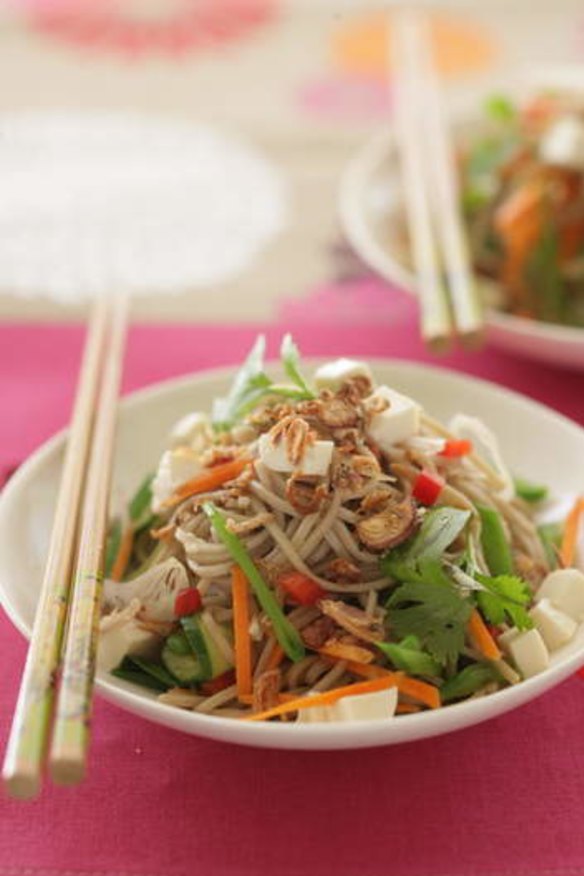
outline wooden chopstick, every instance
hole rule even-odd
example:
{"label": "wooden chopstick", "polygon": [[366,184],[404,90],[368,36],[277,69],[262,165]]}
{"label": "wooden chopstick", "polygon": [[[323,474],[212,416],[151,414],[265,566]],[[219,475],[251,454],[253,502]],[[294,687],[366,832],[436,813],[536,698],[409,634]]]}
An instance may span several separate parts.
{"label": "wooden chopstick", "polygon": [[88,745],[103,576],[104,547],[106,536],[116,417],[126,333],[127,301],[125,297],[116,300],[112,316],[111,330],[100,390],[80,525],[79,547],[72,588],[71,601],[49,759],[49,767],[53,780],[60,784],[75,784],[84,778]]}
{"label": "wooden chopstick", "polygon": [[[438,78],[433,61],[428,17],[416,10],[399,10],[393,19],[398,85],[397,91],[398,117],[397,129],[408,130],[400,138],[400,151],[404,165],[410,164],[407,175],[416,179],[417,186],[425,191],[426,214],[423,235],[435,235],[435,253],[439,252],[432,265],[420,266],[414,250],[414,260],[421,290],[425,285],[426,289],[421,295],[422,319],[422,334],[431,347],[445,346],[442,336],[437,346],[435,337],[425,326],[432,323],[424,311],[444,313],[446,309],[451,315],[450,325],[446,320],[439,322],[439,328],[456,334],[463,345],[476,346],[481,340],[484,326],[483,311],[474,280],[459,205],[457,177],[452,146],[441,105]],[[431,283],[421,272],[426,269],[436,271],[441,280],[434,279],[434,294],[441,296],[440,304],[431,304]],[[408,222],[414,241],[420,233],[416,225],[419,221],[408,207]],[[403,99],[408,104],[400,125],[399,108]],[[412,182],[406,184],[406,201],[410,202]],[[442,265],[447,283],[441,282]]]}
{"label": "wooden chopstick", "polygon": [[426,344],[437,352],[444,352],[450,345],[454,329],[447,292],[443,282],[432,227],[430,200],[424,180],[424,147],[419,132],[421,127],[419,117],[422,107],[419,97],[419,72],[417,66],[417,49],[411,19],[406,12],[393,12],[391,16],[391,31],[393,35],[394,81],[394,109],[399,158],[401,166],[407,216],[415,271],[418,283],[421,315],[421,333]]}
{"label": "wooden chopstick", "polygon": [[52,713],[55,677],[59,662],[69,594],[79,511],[92,431],[94,414],[109,322],[109,306],[102,299],[94,307],[91,314],[63,466],[47,560],[30,643],[5,756],[3,777],[7,790],[12,796],[25,798],[36,795],[40,788],[41,774]]}
{"label": "wooden chopstick", "polygon": [[425,143],[429,144],[427,166],[436,232],[441,242],[457,337],[467,346],[476,346],[480,343],[484,329],[483,310],[473,275],[460,206],[459,188],[452,140],[444,115],[437,72],[434,64],[428,16],[418,15],[416,31],[419,58],[424,78],[425,108],[423,116],[426,127]]}

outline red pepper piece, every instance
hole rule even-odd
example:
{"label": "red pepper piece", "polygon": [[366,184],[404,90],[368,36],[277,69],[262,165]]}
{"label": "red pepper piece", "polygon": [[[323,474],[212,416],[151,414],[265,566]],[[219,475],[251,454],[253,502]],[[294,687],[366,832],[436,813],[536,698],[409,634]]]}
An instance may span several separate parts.
{"label": "red pepper piece", "polygon": [[428,506],[434,505],[443,489],[445,485],[445,481],[441,477],[423,469],[418,475],[413,486],[413,497],[421,504]]}
{"label": "red pepper piece", "polygon": [[300,605],[313,605],[321,599],[325,598],[327,594],[315,581],[303,573],[296,571],[292,571],[282,575],[278,580],[278,584],[291,599],[296,603]]}
{"label": "red pepper piece", "polygon": [[473,446],[471,441],[464,439],[452,439],[445,442],[444,448],[440,451],[439,455],[449,458],[456,458],[468,455],[472,452]]}
{"label": "red pepper piece", "polygon": [[200,691],[206,696],[211,696],[235,684],[235,670],[229,670],[222,674],[200,684]]}
{"label": "red pepper piece", "polygon": [[199,591],[193,587],[189,587],[180,591],[175,598],[174,611],[176,617],[178,618],[190,615],[199,611],[202,606],[202,600]]}

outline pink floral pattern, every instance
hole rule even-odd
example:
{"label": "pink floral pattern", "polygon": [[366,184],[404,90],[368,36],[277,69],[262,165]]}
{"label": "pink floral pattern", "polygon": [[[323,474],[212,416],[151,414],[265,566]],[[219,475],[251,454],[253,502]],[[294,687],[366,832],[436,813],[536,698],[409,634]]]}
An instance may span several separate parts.
{"label": "pink floral pattern", "polygon": [[155,54],[176,56],[237,40],[269,20],[274,12],[277,0],[24,0],[33,27],[49,36],[78,46],[110,51],[133,57]]}

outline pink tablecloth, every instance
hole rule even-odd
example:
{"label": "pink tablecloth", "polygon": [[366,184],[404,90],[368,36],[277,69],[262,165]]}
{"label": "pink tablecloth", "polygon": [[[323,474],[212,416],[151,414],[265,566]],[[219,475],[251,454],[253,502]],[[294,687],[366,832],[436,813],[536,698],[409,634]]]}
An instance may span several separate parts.
{"label": "pink tablecloth", "polygon": [[[29,805],[0,799],[0,876],[187,876],[253,876],[271,873],[281,876],[561,876],[584,874],[584,686],[574,677],[551,693],[511,715],[450,736],[392,748],[332,753],[261,752],[191,738],[144,722],[100,701],[96,703],[90,776],[82,788],[66,790],[47,789],[39,800]],[[6,467],[18,461],[65,422],[81,344],[79,328],[14,326],[0,328],[0,394],[3,414],[0,465]],[[180,373],[239,360],[259,327],[139,327],[130,334],[126,389]],[[444,364],[490,378],[539,398],[578,420],[584,420],[583,378],[489,352],[444,360]],[[406,308],[397,325],[359,328],[300,325],[295,334],[306,354],[366,354],[428,359],[416,338],[413,314]],[[0,697],[0,738],[5,738],[24,652],[24,643],[4,617],[0,621],[0,663],[3,681]],[[272,352],[282,329],[274,326],[268,331]]]}

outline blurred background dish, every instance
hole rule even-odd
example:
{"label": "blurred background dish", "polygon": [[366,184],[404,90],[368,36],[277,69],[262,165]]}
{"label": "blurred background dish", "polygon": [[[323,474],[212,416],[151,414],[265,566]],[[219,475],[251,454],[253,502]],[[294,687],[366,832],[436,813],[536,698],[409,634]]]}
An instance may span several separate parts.
{"label": "blurred background dish", "polygon": [[[339,199],[341,220],[347,237],[364,262],[386,280],[415,294],[416,282],[410,266],[403,214],[402,194],[393,133],[391,129],[375,136],[361,149],[347,166],[342,179]],[[532,277],[526,277],[527,300],[512,313],[505,312],[510,296],[498,281],[497,268],[476,275],[483,295],[489,306],[488,320],[489,338],[495,344],[518,354],[577,368],[584,368],[584,326],[577,324],[584,322],[582,285],[579,280],[573,294],[553,285],[560,282],[558,261],[548,252],[546,264],[533,262]],[[518,125],[514,120],[515,106],[529,94],[573,95],[567,100],[578,100],[579,68],[551,71],[524,78],[507,92],[512,96],[492,98],[490,105],[491,121],[483,111],[486,97],[475,97],[471,109],[460,107],[454,121],[456,136],[462,147],[462,196],[484,197],[480,212],[475,208],[474,231],[470,219],[471,252],[477,261],[486,234],[492,234],[492,203],[502,199],[501,191],[496,189],[486,195],[470,190],[468,169],[472,164],[485,166],[485,158],[497,167],[518,154],[518,141],[523,153],[523,161],[530,166],[520,169],[524,176],[542,173],[542,166],[526,156],[528,139],[517,132]],[[579,194],[575,200],[578,225],[569,229],[573,242],[573,263],[577,263],[584,246],[584,235],[581,231],[582,200]],[[495,179],[497,174],[487,167],[478,181],[503,188]],[[536,291],[538,287],[549,303],[547,308],[537,309]],[[539,239],[536,230],[528,257],[538,256]],[[571,175],[580,190],[582,173],[574,170]],[[573,301],[572,309],[560,311],[561,302]],[[537,146],[543,138],[539,134],[530,141]],[[555,110],[557,118],[568,113],[561,108]],[[529,309],[533,311],[530,318],[518,314]],[[513,192],[513,182],[504,184]],[[532,99],[532,113],[538,112]]]}

